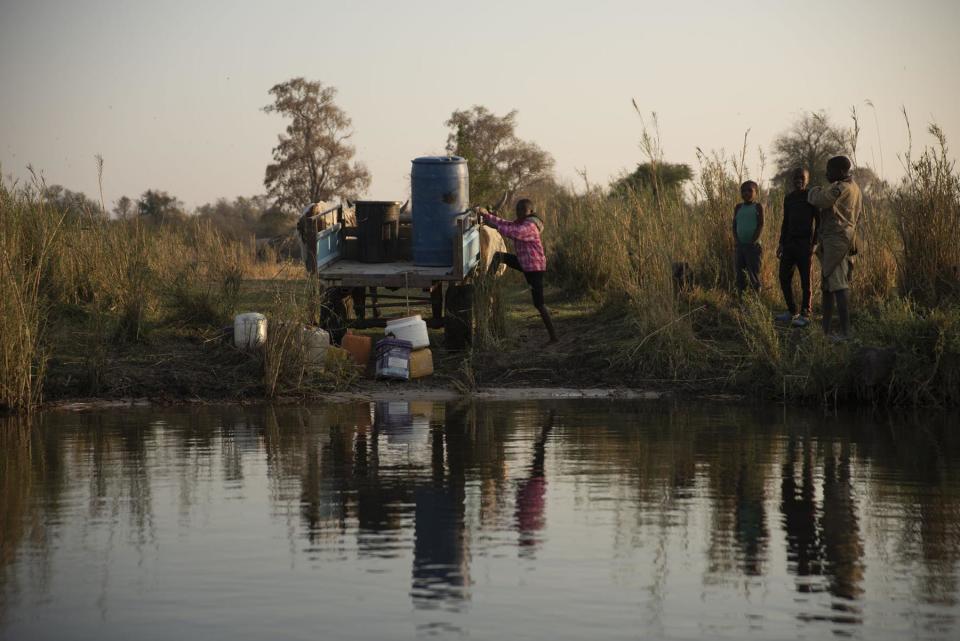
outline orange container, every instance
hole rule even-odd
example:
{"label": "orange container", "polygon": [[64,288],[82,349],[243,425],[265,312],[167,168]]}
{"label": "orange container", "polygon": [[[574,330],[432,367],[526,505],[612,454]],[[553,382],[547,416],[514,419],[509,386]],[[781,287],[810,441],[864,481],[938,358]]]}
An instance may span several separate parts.
{"label": "orange container", "polygon": [[430,375],[434,372],[432,354],[430,348],[425,348],[411,352],[409,360],[409,371],[410,379],[413,379]]}
{"label": "orange container", "polygon": [[370,360],[370,356],[372,351],[372,337],[356,335],[349,332],[343,338],[340,346],[348,352],[355,363],[362,368],[366,368]]}

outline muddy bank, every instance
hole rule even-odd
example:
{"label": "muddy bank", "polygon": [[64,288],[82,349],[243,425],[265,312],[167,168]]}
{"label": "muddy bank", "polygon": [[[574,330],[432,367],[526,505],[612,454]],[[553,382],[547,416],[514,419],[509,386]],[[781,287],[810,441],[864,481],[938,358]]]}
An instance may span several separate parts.
{"label": "muddy bank", "polygon": [[[76,412],[111,409],[158,406],[206,404],[210,405],[275,403],[279,404],[331,402],[338,403],[361,401],[371,402],[384,401],[433,401],[440,402],[464,399],[503,401],[579,399],[637,400],[656,401],[675,397],[673,393],[664,391],[617,388],[572,388],[568,387],[504,388],[485,388],[467,392],[463,392],[451,387],[418,388],[412,389],[394,385],[319,395],[307,398],[283,397],[271,400],[254,398],[238,400],[220,399],[184,399],[178,400],[139,398],[115,399],[78,399],[57,401],[44,404],[42,410]],[[701,397],[707,400],[736,400],[741,397],[727,397],[723,398]]]}

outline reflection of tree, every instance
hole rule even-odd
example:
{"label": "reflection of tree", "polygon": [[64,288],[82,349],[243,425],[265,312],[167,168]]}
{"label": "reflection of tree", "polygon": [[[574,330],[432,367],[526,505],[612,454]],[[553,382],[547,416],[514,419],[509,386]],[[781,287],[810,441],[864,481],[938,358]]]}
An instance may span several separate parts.
{"label": "reflection of tree", "polygon": [[768,535],[765,507],[766,470],[773,453],[774,440],[768,430],[758,428],[765,423],[758,422],[738,425],[736,429],[722,428],[711,436],[715,439],[700,456],[709,461],[708,476],[713,505],[712,523],[708,553],[710,561],[709,572],[716,577],[737,568],[746,576],[756,576],[763,573]]}
{"label": "reflection of tree", "polygon": [[761,468],[752,463],[742,462],[739,467],[736,488],[736,533],[735,538],[740,548],[744,573],[753,576],[761,574],[768,536],[764,503],[764,480]]}
{"label": "reflection of tree", "polygon": [[879,469],[891,471],[876,478],[872,488],[882,501],[895,505],[908,516],[897,524],[900,528],[897,544],[898,557],[905,562],[920,561],[923,570],[916,573],[918,599],[923,602],[954,607],[958,602],[958,564],[960,560],[960,478],[960,432],[955,428],[960,419],[955,412],[934,417],[922,416],[915,418],[891,417],[888,424],[876,434],[881,437],[869,443],[869,448],[860,443],[857,452],[870,458]]}
{"label": "reflection of tree", "polygon": [[949,606],[956,606],[958,602],[958,585],[957,568],[960,561],[960,502],[955,495],[950,497],[947,489],[936,483],[942,473],[942,468],[930,467],[931,482],[918,497],[920,537],[922,548],[922,559],[926,569],[921,578],[921,595],[924,601]]}
{"label": "reflection of tree", "polygon": [[310,542],[315,544],[326,535],[341,534],[345,531],[351,495],[353,464],[353,429],[335,425],[330,428],[327,442],[318,450],[316,438],[307,439],[304,449],[305,458],[301,489],[301,514]]}
{"label": "reflection of tree", "polygon": [[[21,545],[30,545],[34,552],[33,557],[41,562],[41,582],[49,569],[48,562],[50,550],[48,544],[50,533],[43,522],[44,517],[54,517],[59,503],[53,490],[44,490],[49,479],[54,487],[63,487],[57,480],[60,460],[56,449],[50,451],[43,438],[41,429],[34,426],[28,418],[0,418],[0,524],[0,626],[6,620],[8,603],[18,591],[14,565]],[[36,493],[47,493],[47,500],[42,502],[53,513],[47,514],[36,509]],[[51,460],[46,457],[51,454],[55,457]]]}
{"label": "reflection of tree", "polygon": [[823,467],[823,505],[820,523],[822,533],[826,575],[829,579],[829,591],[836,597],[848,600],[857,600],[862,594],[863,567],[862,563],[863,549],[851,479],[850,458],[850,445],[842,442],[839,446],[839,453],[827,452]]}

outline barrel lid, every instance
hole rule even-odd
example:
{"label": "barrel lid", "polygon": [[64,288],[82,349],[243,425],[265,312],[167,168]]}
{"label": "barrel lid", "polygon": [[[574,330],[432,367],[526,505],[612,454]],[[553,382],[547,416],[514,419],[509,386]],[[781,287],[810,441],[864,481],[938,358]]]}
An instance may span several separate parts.
{"label": "barrel lid", "polygon": [[463,157],[455,156],[422,156],[424,157],[419,157],[412,160],[413,164],[459,164],[467,162]]}

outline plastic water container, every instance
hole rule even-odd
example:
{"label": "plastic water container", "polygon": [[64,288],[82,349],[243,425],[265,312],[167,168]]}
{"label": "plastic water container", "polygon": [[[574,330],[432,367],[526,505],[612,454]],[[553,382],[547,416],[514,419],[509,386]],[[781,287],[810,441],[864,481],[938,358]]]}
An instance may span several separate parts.
{"label": "plastic water container", "polygon": [[410,355],[413,347],[409,341],[391,338],[379,340],[376,347],[376,378],[381,378],[401,380],[408,380],[410,375]]}
{"label": "plastic water container", "polygon": [[385,330],[385,334],[401,340],[409,341],[412,345],[412,349],[417,350],[428,347],[430,343],[426,324],[419,314],[413,316],[392,320],[387,322]]}
{"label": "plastic water container", "polygon": [[413,261],[416,266],[448,266],[453,264],[453,240],[456,229],[455,219],[469,207],[469,182],[467,162],[464,158],[453,156],[428,156],[412,160],[411,177],[411,193],[413,240]]}
{"label": "plastic water container", "polygon": [[353,364],[352,358],[348,350],[332,345],[325,350],[324,359],[324,367],[331,370],[337,370],[347,364]]}
{"label": "plastic water container", "polygon": [[357,335],[353,334],[348,330],[341,341],[341,347],[350,353],[351,357],[358,366],[365,368],[369,362],[372,349],[372,338],[367,336]]}
{"label": "plastic water container", "polygon": [[310,327],[304,327],[304,341],[306,348],[306,360],[308,365],[315,367],[319,367],[324,364],[327,350],[330,346],[330,336],[328,332],[320,328]]}
{"label": "plastic water container", "polygon": [[434,372],[432,353],[429,348],[417,350],[412,352],[410,356],[409,363],[410,379],[415,379],[430,375]]}
{"label": "plastic water container", "polygon": [[263,346],[266,341],[267,333],[267,319],[265,315],[258,313],[243,313],[235,316],[234,321],[234,343],[237,348],[244,349],[253,349]]}

